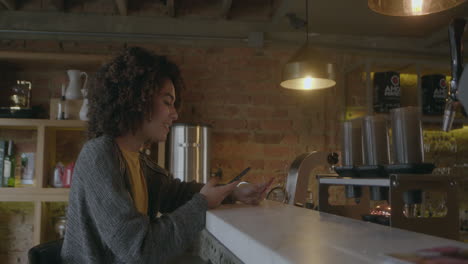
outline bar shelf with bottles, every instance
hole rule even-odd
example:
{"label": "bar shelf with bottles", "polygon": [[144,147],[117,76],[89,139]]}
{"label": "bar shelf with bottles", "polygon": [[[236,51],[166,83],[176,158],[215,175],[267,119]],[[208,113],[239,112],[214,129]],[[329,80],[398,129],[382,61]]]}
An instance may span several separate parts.
{"label": "bar shelf with bottles", "polygon": [[49,209],[57,204],[63,204],[68,202],[69,192],[69,188],[51,188],[50,183],[51,175],[55,166],[55,162],[61,160],[68,162],[75,158],[78,154],[82,144],[86,138],[83,135],[87,122],[78,120],[59,120],[37,119],[22,119],[0,118],[0,138],[11,139],[18,141],[18,151],[26,150],[29,152],[34,152],[34,175],[33,184],[26,187],[0,187],[0,202],[6,202],[10,203],[19,202],[32,202],[34,210],[33,235],[33,244],[38,244],[54,238],[50,222],[53,217]]}
{"label": "bar shelf with bottles", "polygon": [[[49,89],[57,83],[64,81],[62,74],[65,69],[79,69],[94,72],[104,63],[110,59],[110,55],[100,54],[85,54],[61,52],[56,53],[20,51],[8,51],[0,51],[0,65],[4,71],[2,82],[4,87],[12,88],[18,86],[18,80],[31,80],[33,85],[32,96],[35,100],[30,101],[33,106],[42,105],[41,111],[34,112],[34,115],[21,115],[21,111],[15,111],[16,115],[6,115],[14,106],[5,101],[6,97],[3,93],[0,107],[2,111],[0,119],[0,140],[14,139],[18,153],[27,152],[34,152],[34,171],[33,184],[28,186],[9,188],[0,187],[0,210],[6,213],[6,223],[7,233],[14,236],[5,237],[5,244],[24,245],[19,250],[24,254],[30,247],[56,238],[55,225],[57,219],[68,202],[70,188],[52,188],[49,182],[58,161],[68,163],[78,155],[80,146],[85,139],[82,135],[86,129],[86,122],[79,120],[63,120],[33,119],[32,116],[40,116],[47,119],[45,111],[50,108],[44,105],[51,95]],[[26,221],[21,223],[14,221],[8,222],[8,214],[14,217],[20,212]],[[71,144],[65,146],[75,137],[77,139]],[[23,231],[30,228],[30,232]],[[52,93],[52,97],[58,94]],[[57,207],[62,208],[58,212]],[[17,261],[21,258],[13,258]]]}
{"label": "bar shelf with bottles", "polygon": [[[49,188],[50,177],[53,166],[56,160],[64,158],[69,162],[79,154],[79,149],[84,141],[84,137],[77,139],[77,135],[82,135],[87,123],[79,120],[56,120],[34,119],[6,119],[0,118],[0,131],[29,131],[30,136],[35,137],[33,143],[35,151],[34,184],[28,187],[6,188],[0,188],[0,201],[67,201],[69,190],[65,188]],[[70,144],[70,138],[73,138],[75,144]],[[65,143],[67,150],[65,153]]]}

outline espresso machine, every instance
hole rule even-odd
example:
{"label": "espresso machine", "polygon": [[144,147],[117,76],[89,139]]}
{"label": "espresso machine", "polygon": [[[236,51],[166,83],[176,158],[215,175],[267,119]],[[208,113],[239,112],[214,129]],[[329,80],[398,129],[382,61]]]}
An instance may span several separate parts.
{"label": "espresso machine", "polygon": [[[385,139],[380,138],[386,133],[379,121],[374,117],[365,117],[361,120],[347,121],[343,123],[343,139],[342,166],[336,168],[337,175],[328,174],[318,175],[319,187],[319,210],[326,212],[387,225],[400,228],[456,240],[460,239],[459,203],[462,193],[460,185],[466,185],[466,179],[461,176],[452,174],[446,175],[439,175],[431,174],[434,164],[424,163],[424,153],[422,145],[421,127],[418,109],[398,108],[392,110],[390,115],[391,127],[391,136],[386,138],[391,140],[393,144],[386,144]],[[468,69],[463,70],[461,38],[466,26],[466,19],[454,19],[449,27],[449,36],[451,52],[451,61],[452,75],[451,88],[446,101],[446,106],[443,118],[443,131],[450,131],[456,111],[460,110],[465,115],[468,108]],[[346,198],[355,198],[355,203],[351,205],[333,205],[329,203],[329,189],[333,186],[345,186]],[[429,210],[426,201],[429,195],[440,194],[443,201],[443,209],[439,211],[438,215],[427,213]],[[387,210],[369,208],[370,201],[387,200]],[[386,158],[390,155],[389,146],[393,147],[391,155],[393,160]],[[368,211],[379,211],[372,216]]]}
{"label": "espresso machine", "polygon": [[[453,239],[459,239],[459,198],[460,192],[458,186],[464,179],[459,176],[451,175],[441,175],[431,174],[435,164],[424,162],[424,156],[420,109],[415,107],[405,107],[390,110],[390,117],[372,116],[366,116],[359,119],[347,121],[343,123],[341,166],[335,168],[336,174],[320,174],[316,176],[319,183],[318,192],[318,207],[320,211],[391,226],[422,233]],[[346,198],[354,202],[343,204],[334,204],[330,202],[330,188],[344,187]],[[441,198],[440,208],[435,209],[430,201]],[[375,207],[370,206],[378,203],[382,204]]]}

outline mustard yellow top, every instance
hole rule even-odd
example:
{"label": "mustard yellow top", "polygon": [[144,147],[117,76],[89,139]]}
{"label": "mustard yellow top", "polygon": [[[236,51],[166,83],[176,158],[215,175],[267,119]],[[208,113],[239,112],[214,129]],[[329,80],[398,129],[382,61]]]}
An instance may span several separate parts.
{"label": "mustard yellow top", "polygon": [[131,186],[131,190],[133,197],[135,206],[140,213],[147,215],[148,209],[148,196],[146,180],[143,173],[142,174],[139,158],[139,153],[126,150],[121,148],[122,153],[128,165],[130,181]]}

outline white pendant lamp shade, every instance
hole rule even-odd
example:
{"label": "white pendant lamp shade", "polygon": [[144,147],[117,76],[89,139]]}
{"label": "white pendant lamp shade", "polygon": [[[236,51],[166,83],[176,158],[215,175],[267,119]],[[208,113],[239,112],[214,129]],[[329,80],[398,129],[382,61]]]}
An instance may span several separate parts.
{"label": "white pendant lamp shade", "polygon": [[280,84],[283,88],[302,90],[309,90],[329,88],[335,85],[335,65],[325,56],[318,50],[310,47],[306,43],[292,58],[284,67],[283,70],[282,80]]}
{"label": "white pendant lamp shade", "polygon": [[370,9],[378,13],[391,16],[411,16],[424,15],[443,11],[457,6],[467,1],[465,0],[368,0],[368,5]]}

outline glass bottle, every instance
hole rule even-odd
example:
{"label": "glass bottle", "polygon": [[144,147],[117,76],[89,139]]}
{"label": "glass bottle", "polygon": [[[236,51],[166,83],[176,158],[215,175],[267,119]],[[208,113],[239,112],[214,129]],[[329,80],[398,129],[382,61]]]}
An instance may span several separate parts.
{"label": "glass bottle", "polygon": [[8,187],[15,187],[15,159],[13,149],[13,140],[9,140],[8,143],[7,155],[5,155],[4,162],[4,173],[3,177],[4,183],[3,181],[3,186]]}
{"label": "glass bottle", "polygon": [[61,216],[57,217],[54,226],[54,228],[57,234],[58,234],[60,239],[62,239],[63,238],[65,234],[66,228],[67,217],[64,215],[65,216]]}
{"label": "glass bottle", "polygon": [[64,84],[62,84],[61,90],[62,96],[61,94],[61,98],[58,103],[57,110],[57,120],[63,120],[68,119],[68,102],[66,99],[65,95],[65,91],[66,89]]}

